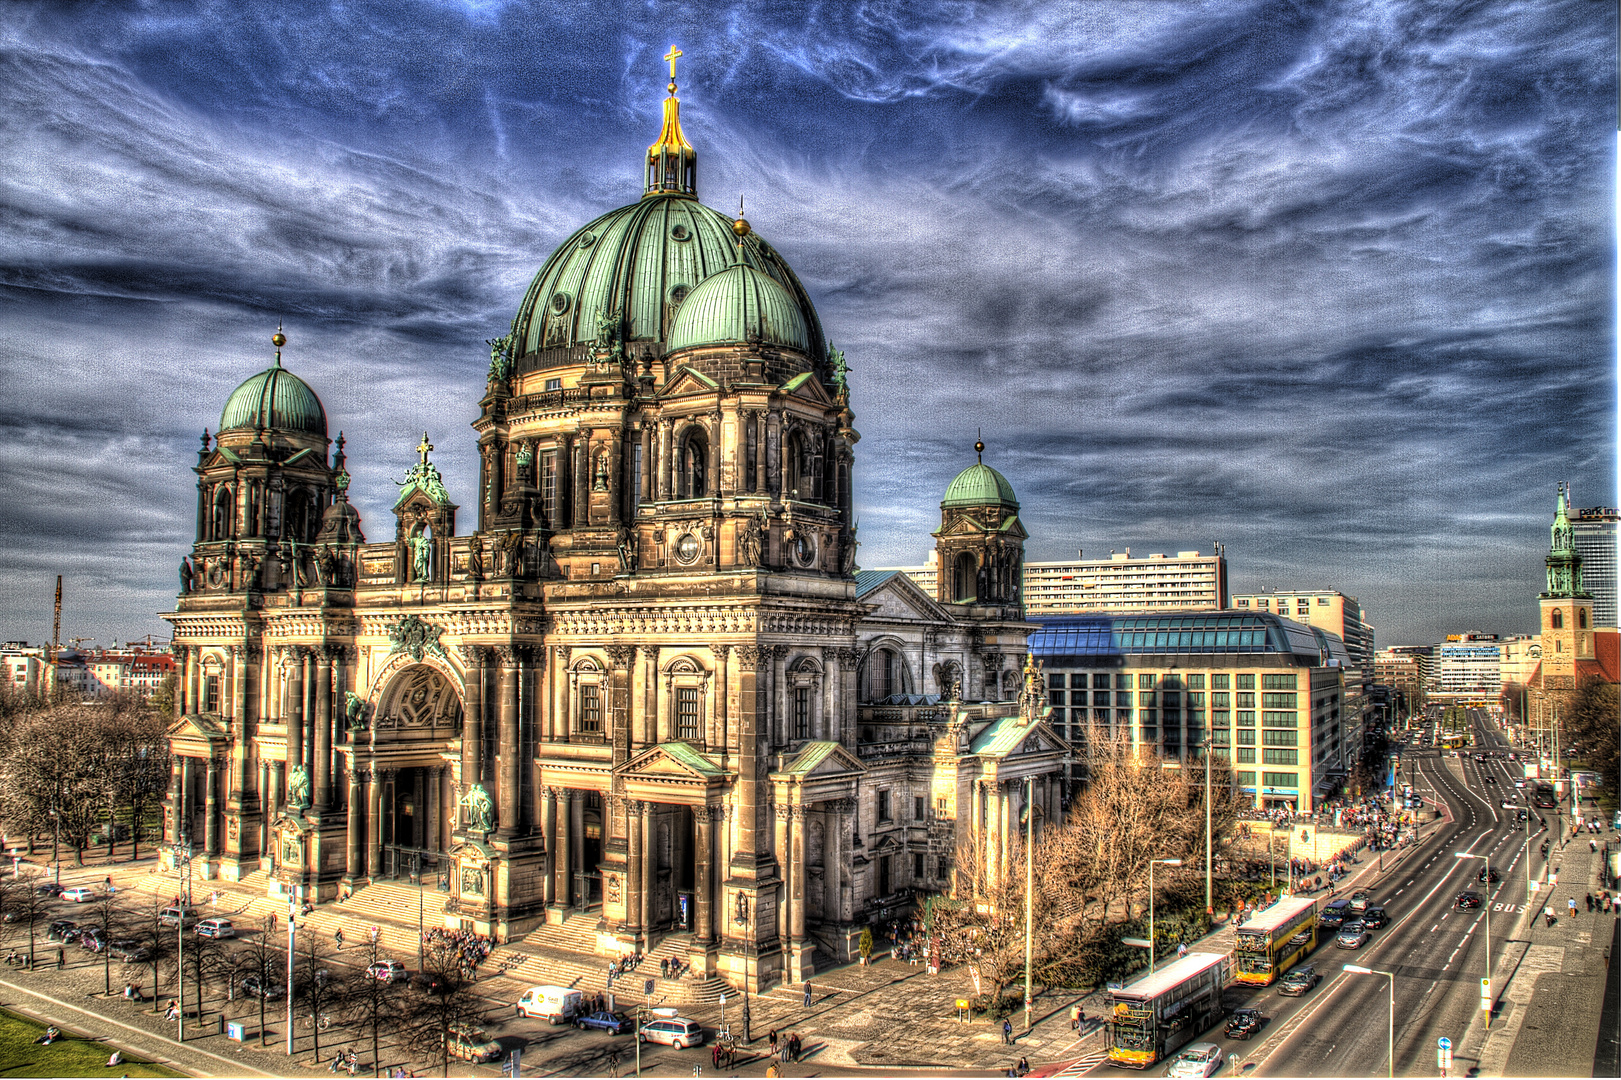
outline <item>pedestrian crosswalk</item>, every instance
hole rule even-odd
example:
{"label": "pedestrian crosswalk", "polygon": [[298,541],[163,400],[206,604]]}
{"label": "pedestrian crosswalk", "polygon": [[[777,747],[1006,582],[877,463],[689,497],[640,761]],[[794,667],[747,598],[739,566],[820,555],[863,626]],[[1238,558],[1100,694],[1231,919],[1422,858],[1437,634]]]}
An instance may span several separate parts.
{"label": "pedestrian crosswalk", "polygon": [[1107,1052],[1103,1050],[1097,1050],[1082,1057],[1073,1062],[1055,1075],[1059,1077],[1072,1077],[1082,1075],[1101,1064],[1107,1058]]}

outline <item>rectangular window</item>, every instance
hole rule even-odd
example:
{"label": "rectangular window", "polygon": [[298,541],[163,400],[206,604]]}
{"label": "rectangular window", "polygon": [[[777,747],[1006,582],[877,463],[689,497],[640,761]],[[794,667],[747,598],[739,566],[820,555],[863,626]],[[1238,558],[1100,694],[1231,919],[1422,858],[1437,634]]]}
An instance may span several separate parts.
{"label": "rectangular window", "polygon": [[887,896],[892,890],[891,856],[883,855],[878,858],[878,895]]}
{"label": "rectangular window", "polygon": [[1126,673],[1117,673],[1115,677],[1115,689],[1120,690],[1128,690],[1132,688],[1132,683],[1130,674]]}
{"label": "rectangular window", "polygon": [[1079,691],[1070,691],[1070,699],[1069,704],[1072,706],[1085,706],[1087,703],[1087,692],[1083,690]]}
{"label": "rectangular window", "polygon": [[633,506],[640,506],[643,500],[643,446],[639,440],[632,446],[632,494]]}
{"label": "rectangular window", "polygon": [[1049,691],[1049,704],[1056,706],[1063,706],[1067,704],[1066,699],[1066,692],[1062,690]]}
{"label": "rectangular window", "polygon": [[557,391],[562,389],[562,381],[560,377],[554,377],[545,379],[544,388],[545,391]]}
{"label": "rectangular window", "polygon": [[1226,729],[1216,729],[1211,732],[1211,741],[1213,745],[1225,747],[1231,745],[1231,732]]}
{"label": "rectangular window", "polygon": [[1230,689],[1230,675],[1225,673],[1211,674],[1210,684],[1211,690],[1226,690]]}
{"label": "rectangular window", "polygon": [[1210,697],[1210,704],[1213,709],[1225,709],[1231,707],[1231,694],[1223,692],[1221,693],[1212,693]]}
{"label": "rectangular window", "polygon": [[1268,709],[1297,709],[1297,695],[1293,693],[1262,693],[1262,707]]}
{"label": "rectangular window", "polygon": [[1263,712],[1263,726],[1270,727],[1281,727],[1294,728],[1298,726],[1298,717],[1296,713],[1290,712]]}
{"label": "rectangular window", "polygon": [[1249,771],[1239,771],[1235,772],[1235,779],[1238,785],[1251,787],[1255,786],[1256,776],[1255,771],[1251,770]]}
{"label": "rectangular window", "polygon": [[1298,745],[1298,733],[1293,730],[1282,729],[1284,730],[1265,729],[1263,733],[1263,743],[1268,746],[1281,746],[1294,747]]}
{"label": "rectangular window", "polygon": [[914,796],[914,819],[920,821],[926,820],[926,804],[925,797],[921,796]]}
{"label": "rectangular window", "polygon": [[[1066,687],[1066,676],[1062,673],[1053,673],[1049,675],[1049,688],[1062,690]],[[1083,682],[1078,685],[1085,685]],[[1084,676],[1081,677],[1084,681]]]}
{"label": "rectangular window", "polygon": [[1106,690],[1092,692],[1092,703],[1096,706],[1108,706],[1111,704],[1110,699],[1110,692]]}
{"label": "rectangular window", "polygon": [[1141,709],[1139,712],[1139,719],[1142,724],[1152,726],[1157,724],[1157,720],[1156,711],[1152,709]]}
{"label": "rectangular window", "polygon": [[1092,684],[1093,689],[1101,689],[1106,690],[1110,689],[1111,685],[1110,677],[1108,673],[1093,673]]}
{"label": "rectangular window", "polygon": [[1251,693],[1240,692],[1236,694],[1236,703],[1239,708],[1255,708],[1255,695]]}
{"label": "rectangular window", "polygon": [[1205,694],[1201,692],[1191,692],[1187,694],[1187,707],[1191,710],[1202,710],[1205,706]]}
{"label": "rectangular window", "polygon": [[938,814],[943,815],[947,812],[948,806],[948,798],[945,796],[939,796],[936,801],[936,810]]}
{"label": "rectangular window", "polygon": [[[806,739],[810,737],[810,695],[811,691],[809,687],[795,687],[794,692],[794,722],[795,738]],[[696,689],[691,691],[696,697]]]}
{"label": "rectangular window", "polygon": [[582,683],[579,688],[579,704],[578,727],[581,732],[601,733],[602,725],[600,689],[597,683]]}
{"label": "rectangular window", "polygon": [[1298,781],[1297,773],[1263,772],[1262,776],[1264,785],[1270,787],[1295,788]]}
{"label": "rectangular window", "polygon": [[1124,690],[1114,692],[1116,708],[1127,709],[1132,705],[1133,697],[1132,692]]}
{"label": "rectangular window", "polygon": [[1263,676],[1262,690],[1297,690],[1297,675],[1293,673],[1287,674],[1268,674]]}
{"label": "rectangular window", "polygon": [[[700,738],[699,705],[699,690],[695,687],[678,687],[676,691],[677,695],[677,738],[696,741]],[[798,704],[796,700],[796,714]]]}
{"label": "rectangular window", "polygon": [[1255,750],[1251,748],[1240,747],[1235,749],[1235,761],[1242,764],[1251,764],[1255,763]]}
{"label": "rectangular window", "polygon": [[877,820],[886,822],[891,820],[890,792],[886,789],[881,789],[876,792],[877,814]]}
{"label": "rectangular window", "polygon": [[1251,690],[1255,689],[1255,677],[1253,673],[1240,673],[1236,675],[1236,681],[1235,688],[1241,690]]}
{"label": "rectangular window", "polygon": [[205,713],[218,713],[220,702],[220,675],[207,675],[206,679],[205,698]]}
{"label": "rectangular window", "polygon": [[1255,743],[1255,729],[1251,728],[1236,728],[1237,742],[1240,745],[1253,746]]}
{"label": "rectangular window", "polygon": [[1255,726],[1255,713],[1252,711],[1239,710],[1236,714],[1237,724],[1242,727],[1251,727]]}
{"label": "rectangular window", "polygon": [[1162,707],[1168,709],[1176,710],[1181,708],[1181,693],[1178,691],[1168,691],[1162,693]]}
{"label": "rectangular window", "polygon": [[921,881],[925,875],[925,856],[921,853],[914,853],[913,858],[913,872],[914,880]]}
{"label": "rectangular window", "polygon": [[1330,599],[1326,597],[1319,597],[1315,600],[1318,606],[1330,606]]}
{"label": "rectangular window", "polygon": [[1154,682],[1155,676],[1150,673],[1143,673],[1138,675],[1137,682],[1137,686],[1139,690],[1151,690],[1154,686]]}
{"label": "rectangular window", "polygon": [[1231,718],[1231,713],[1226,710],[1212,710],[1210,717],[1211,726],[1218,728],[1224,728],[1230,726]]}
{"label": "rectangular window", "polygon": [[1274,765],[1298,765],[1298,749],[1274,749],[1268,748],[1263,750],[1263,763]]}
{"label": "rectangular window", "polygon": [[557,451],[544,451],[541,455],[541,480],[544,515],[549,526],[554,529],[561,527],[557,497]]}

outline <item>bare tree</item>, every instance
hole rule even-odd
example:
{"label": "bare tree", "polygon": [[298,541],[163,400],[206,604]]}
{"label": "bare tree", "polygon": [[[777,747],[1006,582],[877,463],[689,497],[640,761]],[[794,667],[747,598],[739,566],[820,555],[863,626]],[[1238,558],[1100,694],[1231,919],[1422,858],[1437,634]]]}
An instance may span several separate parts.
{"label": "bare tree", "polygon": [[350,977],[345,969],[333,963],[333,952],[322,942],[320,934],[312,929],[303,933],[304,940],[299,946],[294,969],[294,985],[287,990],[301,1003],[312,1032],[314,1058],[319,1063],[322,1017],[329,1017],[343,1002],[350,988]]}
{"label": "bare tree", "polygon": [[44,874],[29,868],[17,876],[11,911],[17,915],[13,922],[20,929],[26,930],[28,937],[28,967],[33,968],[35,964],[35,949],[38,924],[49,917],[55,898],[55,894],[45,890],[47,885]]}
{"label": "bare tree", "polygon": [[443,1075],[448,1076],[449,1044],[452,1032],[461,1027],[475,1027],[483,1022],[483,1001],[473,991],[474,971],[469,969],[456,942],[447,938],[435,937],[425,941],[422,971],[429,979],[430,988],[418,995],[401,1022],[405,1045],[416,1056],[439,1065]]}
{"label": "bare tree", "polygon": [[380,1046],[383,1036],[401,1026],[403,995],[400,985],[392,981],[371,977],[380,961],[385,960],[378,939],[368,936],[359,947],[367,964],[366,977],[357,977],[344,1002],[343,1009],[346,1019],[358,1026],[370,1038],[374,1075],[381,1068]]}
{"label": "bare tree", "polygon": [[151,951],[148,959],[153,981],[153,1012],[157,1010],[161,984],[161,963],[172,951],[176,942],[174,928],[163,925],[163,914],[170,905],[161,895],[153,894],[139,903],[132,912],[132,924],[136,929],[136,938]]}
{"label": "bare tree", "polygon": [[128,912],[122,899],[117,893],[102,893],[89,906],[89,919],[80,923],[81,927],[93,927],[99,931],[101,946],[100,950],[104,964],[104,993],[111,995],[110,967],[111,961],[111,943],[115,936],[123,931],[128,922]]}
{"label": "bare tree", "polygon": [[275,945],[274,916],[266,916],[262,921],[260,932],[245,940],[243,947],[236,950],[238,973],[242,978],[253,977],[257,979],[260,989],[258,997],[260,1044],[265,1046],[267,1021],[267,993],[270,987],[278,985],[286,967],[286,953]]}
{"label": "bare tree", "polygon": [[107,779],[114,808],[125,807],[129,810],[132,849],[130,858],[138,860],[140,835],[146,817],[161,801],[170,778],[171,756],[167,735],[167,716],[153,708],[130,709],[117,715],[107,726]]}

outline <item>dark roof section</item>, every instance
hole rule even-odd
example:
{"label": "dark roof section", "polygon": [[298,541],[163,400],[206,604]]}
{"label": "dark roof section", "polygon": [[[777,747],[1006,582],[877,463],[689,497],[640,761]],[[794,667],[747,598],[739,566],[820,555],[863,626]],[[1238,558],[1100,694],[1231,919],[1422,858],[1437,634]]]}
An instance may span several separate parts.
{"label": "dark roof section", "polygon": [[856,572],[856,598],[860,599],[902,571],[892,570],[861,570]]}
{"label": "dark roof section", "polygon": [[1029,649],[1037,659],[1059,667],[1069,660],[1076,666],[1092,666],[1105,659],[1130,655],[1255,654],[1288,654],[1319,666],[1344,666],[1347,660],[1343,642],[1336,636],[1271,613],[1255,611],[1213,610],[1200,612],[1150,612],[1125,615],[1076,615],[1034,620],[1042,627],[1029,636]]}

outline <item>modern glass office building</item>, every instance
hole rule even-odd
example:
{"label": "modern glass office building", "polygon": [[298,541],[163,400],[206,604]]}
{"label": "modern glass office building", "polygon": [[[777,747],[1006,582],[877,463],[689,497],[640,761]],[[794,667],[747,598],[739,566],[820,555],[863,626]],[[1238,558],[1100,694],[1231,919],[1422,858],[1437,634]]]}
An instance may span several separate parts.
{"label": "modern glass office building", "polygon": [[1077,747],[1100,735],[1124,738],[1167,759],[1192,762],[1207,738],[1214,752],[1231,760],[1239,787],[1260,807],[1283,805],[1309,812],[1346,776],[1361,748],[1355,718],[1344,715],[1345,676],[1351,662],[1341,638],[1266,611],[1217,611],[1065,616],[1034,620],[1042,627],[1030,636],[1030,649],[1046,673],[1052,722]]}

